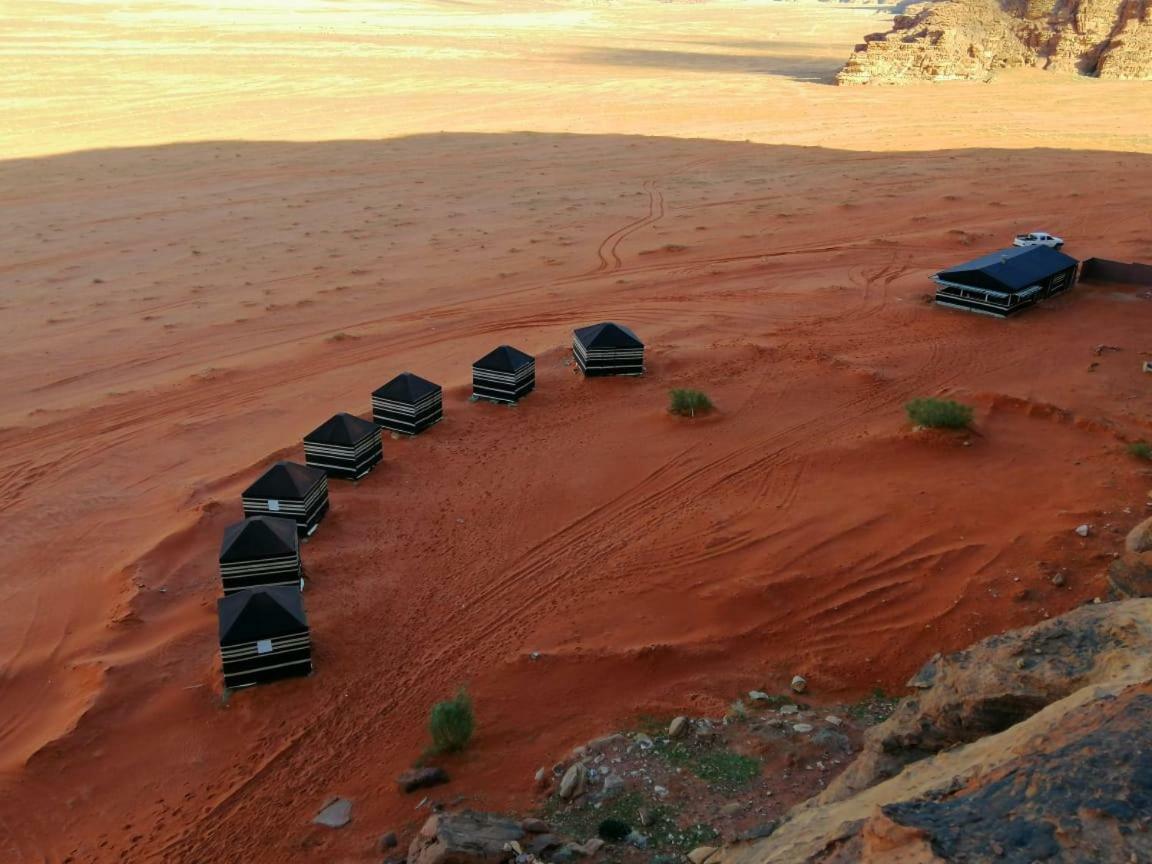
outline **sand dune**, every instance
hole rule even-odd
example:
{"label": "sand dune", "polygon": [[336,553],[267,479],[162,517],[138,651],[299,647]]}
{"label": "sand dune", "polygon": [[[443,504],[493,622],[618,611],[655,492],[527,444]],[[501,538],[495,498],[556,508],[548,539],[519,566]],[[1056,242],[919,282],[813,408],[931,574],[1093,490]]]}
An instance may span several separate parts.
{"label": "sand dune", "polygon": [[[525,804],[533,771],[572,743],[650,712],[720,709],[742,688],[776,685],[803,669],[820,700],[897,688],[924,656],[1091,599],[1121,531],[1143,510],[1149,478],[1123,453],[1122,440],[1152,435],[1147,375],[1149,301],[1129,286],[1090,285],[1008,323],[941,310],[923,302],[932,271],[1001,244],[1013,231],[1043,227],[1068,236],[1071,254],[1149,259],[1147,89],[1018,75],[991,85],[845,92],[808,79],[858,37],[860,11],[770,5],[560,5],[499,15],[485,7],[352,7],[369,19],[341,30],[348,9],[328,5],[307,22],[251,6],[188,74],[199,20],[160,10],[148,46],[168,35],[172,51],[145,53],[130,44],[86,54],[103,28],[141,25],[103,5],[18,4],[18,12],[43,12],[47,35],[69,8],[77,39],[45,53],[55,37],[19,32],[0,55],[15,75],[0,182],[8,230],[0,234],[0,484],[4,542],[0,549],[0,857],[7,861],[369,861],[376,836],[420,820],[391,780],[421,752],[429,704],[468,682],[482,722],[474,748],[448,766],[473,805]],[[359,485],[333,484],[333,513],[304,551],[318,673],[311,678],[220,699],[215,643],[216,549],[222,527],[240,517],[238,492],[273,458],[301,457],[300,436],[338,409],[367,413],[369,391],[405,368],[446,385],[446,421],[415,441],[385,439],[385,465]],[[582,381],[567,360],[571,327],[604,319],[628,322],[650,345],[644,379]],[[469,362],[503,340],[537,354],[539,390],[515,410],[467,402]],[[902,403],[941,392],[973,403],[979,432],[969,444],[907,430]],[[675,421],[664,410],[668,387],[704,387],[721,409],[705,421]],[[335,835],[308,826],[313,809],[336,792],[356,798],[356,822]],[[107,60],[106,94],[69,89],[89,56]],[[261,136],[328,141],[203,141]],[[1071,574],[1064,590],[1047,578],[1058,567]],[[190,90],[177,99],[165,68]]]}

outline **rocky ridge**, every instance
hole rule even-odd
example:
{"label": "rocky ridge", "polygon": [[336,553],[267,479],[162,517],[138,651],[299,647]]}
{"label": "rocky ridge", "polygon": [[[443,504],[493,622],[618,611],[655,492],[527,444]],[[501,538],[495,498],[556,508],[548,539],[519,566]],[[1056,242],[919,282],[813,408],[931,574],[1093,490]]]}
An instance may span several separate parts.
{"label": "rocky ridge", "polygon": [[[1029,628],[994,636],[954,655],[933,657],[908,684],[919,692],[903,700],[889,719],[866,732],[861,755],[819,795],[789,811],[770,838],[730,844],[708,859],[708,864],[808,864],[968,862],[1139,862],[1152,860],[1152,616],[1152,599],[1139,598],[1092,604]],[[1147,561],[1152,519],[1134,528],[1111,578],[1131,590]]]}
{"label": "rocky ridge", "polygon": [[915,81],[986,80],[999,69],[1029,67],[1115,79],[1152,79],[1152,0],[943,0],[912,5],[895,17],[891,31],[866,35],[837,76],[837,84],[902,83]]}

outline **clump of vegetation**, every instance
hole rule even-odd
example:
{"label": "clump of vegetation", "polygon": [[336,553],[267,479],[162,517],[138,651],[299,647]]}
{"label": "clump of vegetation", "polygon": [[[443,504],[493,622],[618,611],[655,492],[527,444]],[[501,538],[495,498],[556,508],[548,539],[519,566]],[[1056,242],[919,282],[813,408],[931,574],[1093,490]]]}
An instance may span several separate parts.
{"label": "clump of vegetation", "polygon": [[973,412],[971,407],[954,401],[929,398],[920,398],[907,403],[905,407],[909,418],[914,425],[924,427],[957,429],[966,428],[972,422]]}
{"label": "clump of vegetation", "polygon": [[734,792],[747,785],[760,776],[761,764],[759,760],[723,749],[701,750],[685,743],[673,742],[659,748],[658,753],[672,765],[684,768],[709,784],[713,789],[723,792]]}
{"label": "clump of vegetation", "polygon": [[455,752],[465,749],[470,742],[474,729],[474,716],[471,700],[465,689],[461,688],[453,698],[439,702],[433,706],[429,720],[429,730],[433,743],[433,750],[438,753]]}
{"label": "clump of vegetation", "polygon": [[648,838],[648,850],[655,852],[675,852],[686,853],[717,838],[718,832],[709,825],[698,823],[682,826],[679,814],[666,804],[640,792],[629,790],[607,800],[593,802],[583,797],[573,802],[565,802],[554,796],[547,802],[540,814],[556,834],[580,838],[600,836],[599,828],[609,822],[618,822],[622,826],[644,826],[638,829]]}
{"label": "clump of vegetation", "polygon": [[875,725],[888,719],[894,712],[900,701],[898,697],[888,695],[883,688],[877,687],[871,696],[853,705],[847,707],[847,713],[860,723],[869,726]]}
{"label": "clump of vegetation", "polygon": [[630,835],[632,831],[631,825],[619,819],[613,818],[608,818],[600,822],[597,833],[599,837],[607,842],[616,843],[622,841]]}
{"label": "clump of vegetation", "polygon": [[730,705],[726,715],[726,719],[731,722],[745,722],[748,718],[748,708],[742,699],[736,699]]}
{"label": "clump of vegetation", "polygon": [[1152,461],[1152,445],[1145,441],[1141,440],[1127,444],[1127,450],[1129,454],[1139,459],[1147,461]]}
{"label": "clump of vegetation", "polygon": [[688,389],[671,389],[670,394],[670,412],[676,415],[694,417],[699,413],[707,413],[714,407],[707,395],[700,391]]}

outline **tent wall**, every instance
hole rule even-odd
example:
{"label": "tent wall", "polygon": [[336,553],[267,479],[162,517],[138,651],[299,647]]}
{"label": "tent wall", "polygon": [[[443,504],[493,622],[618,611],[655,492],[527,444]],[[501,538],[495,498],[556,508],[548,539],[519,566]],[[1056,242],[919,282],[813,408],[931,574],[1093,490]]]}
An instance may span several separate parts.
{"label": "tent wall", "polygon": [[296,554],[257,559],[246,561],[220,562],[220,570],[223,592],[226,596],[242,589],[272,586],[283,586],[300,587],[303,571],[301,558],[297,550]]}
{"label": "tent wall", "polygon": [[368,435],[351,446],[346,446],[308,442],[304,442],[305,461],[307,465],[324,470],[328,475],[349,479],[358,479],[368,473],[382,458],[382,445],[380,429],[376,428]]}
{"label": "tent wall", "polygon": [[329,508],[327,477],[323,476],[303,499],[271,499],[242,496],[243,511],[245,516],[271,515],[296,520],[298,535],[308,535],[313,533]]}
{"label": "tent wall", "polygon": [[599,349],[595,348],[587,349],[575,335],[573,341],[573,355],[580,369],[586,376],[639,375],[644,373],[644,348],[625,349],[617,348]]}
{"label": "tent wall", "polygon": [[535,381],[535,364],[533,360],[514,372],[499,372],[473,366],[474,396],[499,402],[511,403],[515,402],[534,389]]}
{"label": "tent wall", "polygon": [[414,403],[403,402],[372,396],[373,421],[381,427],[404,434],[414,435],[442,420],[442,392],[438,390]]}
{"label": "tent wall", "polygon": [[220,645],[225,687],[232,688],[243,687],[289,677],[309,675],[312,671],[310,633],[307,627],[300,631],[263,640],[226,645]]}

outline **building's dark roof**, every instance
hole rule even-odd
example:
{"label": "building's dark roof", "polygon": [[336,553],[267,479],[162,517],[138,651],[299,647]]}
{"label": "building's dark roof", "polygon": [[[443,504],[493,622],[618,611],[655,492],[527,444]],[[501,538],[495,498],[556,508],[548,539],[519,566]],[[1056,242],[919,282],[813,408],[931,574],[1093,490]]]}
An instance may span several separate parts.
{"label": "building's dark roof", "polygon": [[281,461],[272,466],[242,493],[242,497],[280,499],[304,498],[310,490],[326,477],[325,472],[319,469],[287,461]]}
{"label": "building's dark roof", "polygon": [[372,422],[348,413],[340,413],[335,415],[308,434],[303,440],[307,443],[343,446],[351,446],[361,441],[367,436],[378,434],[378,427]]}
{"label": "building's dark roof", "polygon": [[441,386],[409,372],[403,372],[372,393],[373,396],[393,401],[414,403],[434,393],[441,391]]}
{"label": "building's dark roof", "polygon": [[298,551],[299,541],[295,520],[265,516],[253,516],[228,526],[225,530],[221,546],[219,561],[224,563],[290,555]]}
{"label": "building's dark roof", "polygon": [[575,337],[586,349],[601,348],[612,348],[629,349],[644,348],[643,344],[635,334],[628,327],[610,322],[605,322],[576,329],[574,333]]}
{"label": "building's dark roof", "polygon": [[308,627],[300,591],[291,585],[241,590],[218,600],[219,643],[223,645],[251,642],[299,632]]}
{"label": "building's dark roof", "polygon": [[504,345],[495,349],[477,361],[473,365],[482,369],[499,372],[515,372],[534,361],[533,357],[511,346]]}
{"label": "building's dark roof", "polygon": [[947,281],[965,282],[965,275],[978,273],[1002,286],[1008,292],[1019,291],[1043,281],[1049,277],[1078,263],[1076,259],[1045,246],[1013,247],[992,253],[937,273],[937,278]]}

